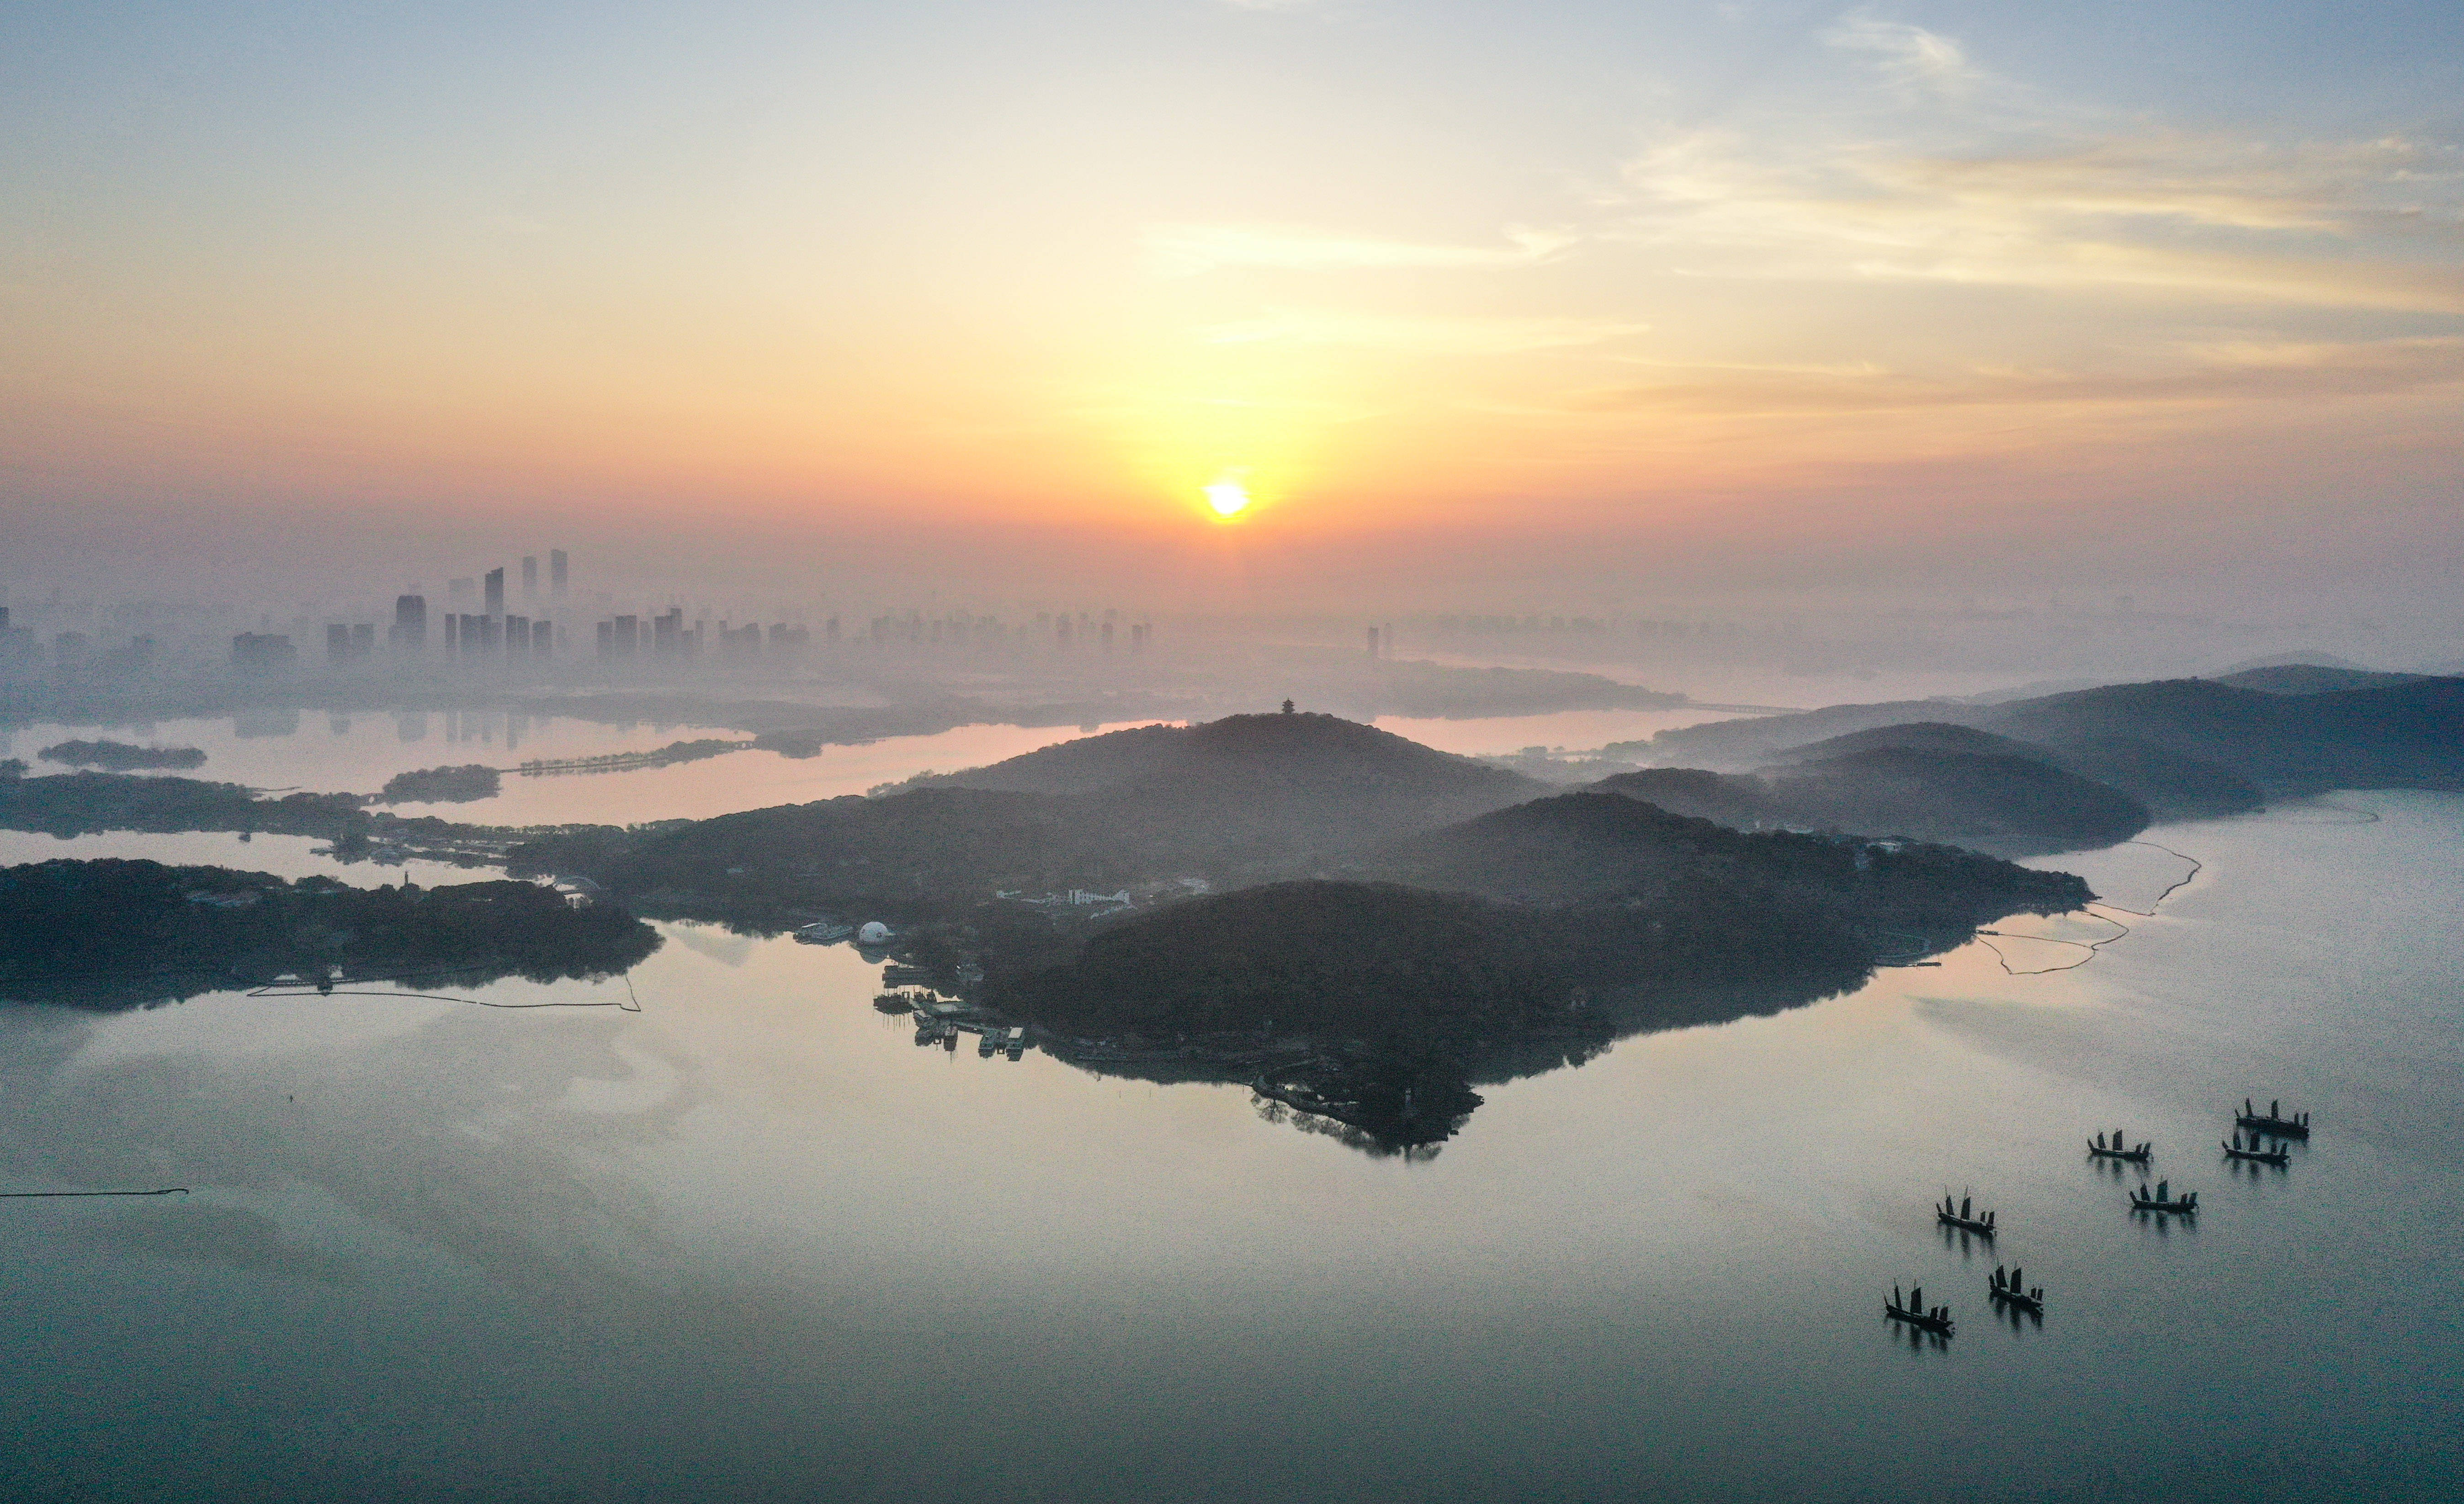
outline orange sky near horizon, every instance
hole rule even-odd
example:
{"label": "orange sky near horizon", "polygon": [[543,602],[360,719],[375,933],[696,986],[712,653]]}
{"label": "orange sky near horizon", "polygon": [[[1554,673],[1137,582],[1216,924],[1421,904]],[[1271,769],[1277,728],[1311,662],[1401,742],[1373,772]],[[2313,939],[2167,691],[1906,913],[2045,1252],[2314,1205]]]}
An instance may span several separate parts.
{"label": "orange sky near horizon", "polygon": [[[358,517],[520,513],[799,521],[873,516],[1176,534],[1221,527],[1331,537],[1414,530],[1660,534],[1738,551],[1928,515],[2015,540],[2068,503],[2132,492],[2150,528],[2181,541],[2240,509],[2333,541],[2362,493],[2404,517],[2427,516],[2464,472],[2464,156],[2417,108],[2384,57],[2255,53],[2256,77],[2207,79],[2166,113],[2162,70],[2051,37],[2014,10],[1967,12],[1966,29],[1870,8],[1818,20],[1576,6],[1522,19],[1466,13],[1422,32],[1375,5],[1085,5],[1028,22],[952,0],[978,31],[756,7],[697,31],[627,16],[563,58],[581,11],[547,6],[517,22],[185,19],[161,35],[72,19],[30,26],[7,165],[5,504],[21,519],[347,501]],[[1254,503],[1225,522],[1203,488],[1230,475]],[[2264,109],[2270,61],[2311,104]],[[2211,43],[2227,11],[2165,23]],[[1689,99],[1694,72],[1730,82]]]}

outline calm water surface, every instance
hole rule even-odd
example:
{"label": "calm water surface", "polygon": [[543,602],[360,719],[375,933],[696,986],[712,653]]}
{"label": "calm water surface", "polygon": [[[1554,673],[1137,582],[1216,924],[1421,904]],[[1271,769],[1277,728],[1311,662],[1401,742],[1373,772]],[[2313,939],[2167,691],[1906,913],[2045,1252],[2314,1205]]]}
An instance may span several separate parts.
{"label": "calm water surface", "polygon": [[[2013,978],[1986,944],[1788,1014],[1630,1039],[1590,1065],[1503,1085],[1433,1162],[1380,1161],[1257,1117],[1242,1088],[1112,1082],[1032,1054],[1019,1063],[920,1049],[868,1007],[878,974],[851,953],[681,926],[626,983],[488,989],[494,999],[641,1005],[506,1013],[429,1000],[210,998],[119,1016],[0,1010],[0,1173],[12,1188],[188,1185],[185,1201],[0,1202],[9,1384],[0,1446],[16,1496],[1396,1500],[2449,1498],[2459,1461],[2463,1060],[2464,797],[2355,794],[2265,817],[2150,832],[2205,869],[2084,969]],[[2158,1144],[2158,1170],[2209,1206],[2195,1226],[2133,1221],[2120,1179],[2079,1152],[2089,1129],[2119,1124]],[[2230,1172],[2213,1147],[2246,1092],[2310,1108],[2319,1135],[2286,1171]],[[2132,907],[2181,873],[2163,852],[2127,848],[2062,861]],[[1961,1319],[1948,1345],[1912,1344],[1879,1319],[1891,1282],[1920,1280]],[[1999,1254],[1941,1235],[1926,1203],[1969,1187],[2002,1215]],[[2042,1327],[1996,1321],[1982,1296],[1997,1255],[2051,1289]],[[2043,937],[2005,945],[2021,970],[2059,964],[2064,948]]]}
{"label": "calm water surface", "polygon": [[429,767],[480,763],[506,770],[497,797],[461,803],[387,805],[395,813],[486,824],[624,823],[659,818],[693,818],[854,794],[921,773],[980,766],[1088,734],[1151,722],[1123,722],[1085,728],[970,725],[936,733],[826,748],[815,758],[790,758],[757,749],[687,763],[620,773],[526,776],[514,773],[520,763],[654,750],[682,740],[747,740],[743,730],[688,725],[608,725],[571,718],[441,711],[335,716],[319,712],[285,712],[243,720],[165,721],[132,730],[39,725],[0,735],[0,754],[25,757],[38,774],[70,771],[33,759],[40,748],[70,739],[106,737],[150,745],[194,747],[209,753],[205,766],[181,775],[270,788],[372,794],[395,774]]}

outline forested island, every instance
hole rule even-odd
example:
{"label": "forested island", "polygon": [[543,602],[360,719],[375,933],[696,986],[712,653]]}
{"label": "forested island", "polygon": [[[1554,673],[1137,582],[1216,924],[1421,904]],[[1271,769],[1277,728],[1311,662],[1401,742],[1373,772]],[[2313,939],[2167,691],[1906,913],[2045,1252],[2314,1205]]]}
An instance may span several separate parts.
{"label": "forested island", "polygon": [[[2080,880],[1944,845],[1828,834],[1739,831],[1605,789],[1555,796],[1532,780],[1333,717],[1289,712],[1092,736],[966,774],[919,779],[895,793],[757,811],[652,830],[574,832],[516,846],[509,859],[517,873],[587,875],[646,913],[693,914],[772,930],[825,914],[893,921],[902,958],[1001,1016],[1033,1025],[1054,1054],[1097,1070],[1251,1081],[1279,1103],[1358,1128],[1371,1147],[1407,1147],[1441,1141],[1478,1101],[1473,1082],[1579,1059],[1620,1033],[1793,1005],[1858,983],[1879,958],[1958,945],[1979,925],[2016,911],[2061,912],[2091,898]],[[1092,889],[1111,895],[1094,908],[1052,896]]]}
{"label": "forested island", "polygon": [[40,750],[36,755],[45,761],[114,772],[128,772],[140,770],[192,770],[205,764],[208,754],[196,748],[163,748],[133,745],[105,739],[65,741]]}
{"label": "forested island", "polygon": [[496,768],[482,764],[468,764],[405,772],[390,777],[373,801],[387,804],[410,802],[469,802],[496,796],[501,789],[501,774]]}
{"label": "forested island", "polygon": [[615,906],[572,907],[561,894],[530,883],[496,881],[419,889],[409,885],[360,888],[319,877],[287,882],[267,874],[137,861],[51,861],[0,869],[0,999],[110,1010],[265,985],[288,976],[309,982],[414,978],[424,987],[473,987],[513,975],[539,981],[603,976],[627,970],[657,948],[657,932]]}

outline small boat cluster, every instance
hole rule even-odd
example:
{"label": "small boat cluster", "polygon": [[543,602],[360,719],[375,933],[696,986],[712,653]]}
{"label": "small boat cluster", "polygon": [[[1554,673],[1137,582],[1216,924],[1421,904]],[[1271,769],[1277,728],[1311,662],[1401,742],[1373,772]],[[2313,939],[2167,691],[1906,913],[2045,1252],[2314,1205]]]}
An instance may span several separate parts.
{"label": "small boat cluster", "polygon": [[[2251,1162],[2282,1167],[2290,1162],[2286,1140],[2309,1138],[2310,1120],[2308,1112],[2284,1113],[2279,1101],[2272,1101],[2262,1115],[2248,1099],[2235,1118],[2235,1131],[2221,1144],[2228,1162]],[[1947,1306],[1926,1306],[1921,1287],[1912,1287],[1903,1299],[1896,1283],[1883,1311],[1887,1319],[1943,1340],[1954,1335],[1955,1323]],[[2042,1319],[2047,1300],[2044,1287],[2027,1285],[2022,1268],[1997,1265],[1989,1279],[1989,1301],[2003,1312]],[[1964,1192],[1955,1202],[1947,1193],[1934,1209],[1936,1224],[1991,1243],[2000,1232],[1996,1211],[1977,1209],[1971,1192]],[[2127,1193],[2133,1214],[2195,1218],[2199,1210],[2199,1192],[2173,1193],[2168,1179],[2159,1179],[2151,1192],[2144,1183]],[[2086,1144],[2090,1161],[2150,1165],[2154,1156],[2152,1141],[2132,1141],[2123,1129],[2096,1132]]]}

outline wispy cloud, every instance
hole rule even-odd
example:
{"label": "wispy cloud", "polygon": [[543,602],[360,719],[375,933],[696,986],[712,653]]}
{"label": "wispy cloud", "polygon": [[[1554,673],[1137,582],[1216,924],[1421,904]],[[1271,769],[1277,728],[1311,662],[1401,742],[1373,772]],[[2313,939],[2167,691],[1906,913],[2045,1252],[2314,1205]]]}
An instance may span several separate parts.
{"label": "wispy cloud", "polygon": [[1843,19],[1824,35],[1824,41],[1834,49],[1871,55],[1889,83],[1911,95],[1965,96],[1994,80],[1971,62],[1960,42],[1918,26],[1880,18],[1862,11]]}
{"label": "wispy cloud", "polygon": [[2464,384],[2464,338],[2438,338],[2350,342],[2233,342],[2178,350],[2170,368],[2104,373],[1980,368],[1929,376],[1871,366],[1835,370],[1795,367],[1699,369],[1667,381],[1637,382],[1582,394],[1569,404],[1580,408],[1754,413],[1872,412],[1986,406],[2182,403],[2204,404],[2267,400],[2292,401],[2385,394]]}
{"label": "wispy cloud", "polygon": [[1630,164],[1624,220],[1605,233],[1664,249],[1679,270],[1694,274],[1833,280],[1914,279],[2067,288],[2149,288],[2204,298],[2464,314],[2464,160],[2453,149],[2400,139],[2288,146],[2166,133],[2057,141],[1964,156],[1858,142],[1825,151],[1772,152],[1743,137],[1696,132],[1662,143]]}
{"label": "wispy cloud", "polygon": [[1203,336],[1209,343],[1231,344],[1283,342],[1437,355],[1500,355],[1596,346],[1648,333],[1650,325],[1641,322],[1554,317],[1394,316],[1316,311],[1279,311],[1265,316],[1213,326]]}
{"label": "wispy cloud", "polygon": [[1221,268],[1239,267],[1314,272],[1375,269],[1474,269],[1528,266],[1545,260],[1573,243],[1573,237],[1561,232],[1533,229],[1509,230],[1504,245],[1436,244],[1345,234],[1306,228],[1250,225],[1177,224],[1150,228],[1143,240],[1152,267],[1163,275],[1192,275]]}

